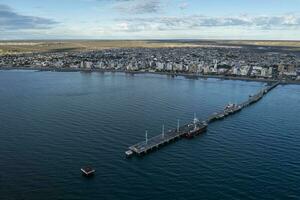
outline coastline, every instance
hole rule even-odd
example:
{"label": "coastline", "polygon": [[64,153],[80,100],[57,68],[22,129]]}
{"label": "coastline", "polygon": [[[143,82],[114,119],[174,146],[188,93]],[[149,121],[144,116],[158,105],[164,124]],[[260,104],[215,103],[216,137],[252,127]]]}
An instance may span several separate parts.
{"label": "coastline", "polygon": [[[34,67],[16,67],[0,66],[0,70],[30,70],[43,71],[64,72],[87,72],[85,73],[99,72],[103,73],[108,72],[115,73],[120,72],[118,73],[137,74],[154,74],[163,75],[174,76],[174,77],[178,76],[193,79],[201,78],[204,79],[209,78],[213,78],[223,80],[239,80],[243,81],[264,82],[275,82],[279,80],[273,79],[269,79],[255,78],[249,77],[235,76],[213,75],[191,74],[193,73],[182,73],[162,72],[140,71],[128,71],[124,70],[104,69],[78,69],[66,68]],[[283,80],[285,81],[281,81],[281,84],[293,84],[300,85],[300,81],[289,81]]]}

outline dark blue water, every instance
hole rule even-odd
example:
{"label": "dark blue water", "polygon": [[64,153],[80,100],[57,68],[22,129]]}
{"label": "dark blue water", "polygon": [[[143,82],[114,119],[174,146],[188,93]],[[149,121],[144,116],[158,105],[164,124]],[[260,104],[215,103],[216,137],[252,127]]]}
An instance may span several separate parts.
{"label": "dark blue water", "polygon": [[[224,120],[210,125],[207,133],[193,140],[182,140],[161,149],[142,158],[124,159],[124,152],[128,146],[144,139],[145,128],[153,136],[159,133],[163,123],[168,128],[176,127],[177,119],[186,122],[192,120],[194,111],[200,119],[222,108],[229,102],[239,102],[246,99],[251,94],[263,87],[263,83],[236,81],[224,81],[215,79],[201,80],[192,80],[181,77],[174,78],[158,75],[131,75],[119,73],[67,73],[20,71],[0,71],[0,200],[12,200],[85,199],[89,200],[100,199],[235,199],[300,199],[300,86],[294,85],[279,86],[268,94],[263,100],[239,113]],[[91,164],[97,170],[95,178],[87,179],[81,176],[80,167]]]}

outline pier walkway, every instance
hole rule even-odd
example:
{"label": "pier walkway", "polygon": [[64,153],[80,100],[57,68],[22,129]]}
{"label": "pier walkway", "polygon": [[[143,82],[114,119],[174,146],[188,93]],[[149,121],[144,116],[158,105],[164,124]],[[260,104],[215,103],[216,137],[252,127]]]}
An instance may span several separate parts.
{"label": "pier walkway", "polygon": [[270,91],[280,84],[280,82],[277,82],[270,85],[261,90],[257,93],[249,96],[248,100],[239,104],[232,106],[231,108],[225,109],[219,112],[214,113],[207,118],[205,122],[208,123],[213,122],[213,121],[222,119],[229,115],[233,114],[239,111],[240,111],[246,107],[250,106],[250,105],[255,103],[261,99],[262,99],[264,95],[265,95]]}
{"label": "pier walkway", "polygon": [[148,139],[147,132],[146,130],[146,136],[144,141],[140,142],[129,147],[129,149],[124,153],[129,157],[134,154],[139,155],[144,155],[151,151],[151,150],[158,149],[162,146],[185,136],[188,132],[192,130],[196,127],[201,128],[208,126],[208,124],[214,121],[223,119],[228,116],[234,114],[251,105],[259,101],[265,95],[281,83],[277,82],[267,86],[254,95],[250,95],[246,101],[239,104],[232,104],[228,106],[220,112],[216,112],[206,118],[206,120],[200,122],[194,116],[194,121],[190,123],[186,124],[182,126],[179,126],[179,121],[176,129],[168,130],[170,131],[165,132],[163,127],[162,133],[158,135]]}
{"label": "pier walkway", "polygon": [[156,136],[149,139],[147,137],[147,131],[146,134],[146,140],[138,143],[129,147],[129,151],[130,150],[138,155],[141,155],[151,150],[156,149],[163,145],[173,141],[182,137],[196,126],[198,127],[205,126],[205,122],[200,122],[196,121],[198,122],[194,122],[187,124],[186,124],[180,127],[178,125],[177,129],[170,130],[165,133],[164,134],[164,129],[161,134]]}

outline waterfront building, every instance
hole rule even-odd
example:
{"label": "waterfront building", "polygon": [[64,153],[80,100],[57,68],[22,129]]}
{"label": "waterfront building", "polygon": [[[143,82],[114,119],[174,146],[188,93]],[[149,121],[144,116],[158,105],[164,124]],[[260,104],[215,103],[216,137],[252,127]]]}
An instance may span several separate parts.
{"label": "waterfront building", "polygon": [[239,75],[239,71],[238,67],[233,67],[233,74],[235,75]]}
{"label": "waterfront building", "polygon": [[170,71],[174,70],[173,69],[172,63],[168,62],[166,66],[166,70]]}
{"label": "waterfront building", "polygon": [[242,76],[246,76],[248,73],[250,67],[248,66],[242,66],[240,69],[240,73]]}

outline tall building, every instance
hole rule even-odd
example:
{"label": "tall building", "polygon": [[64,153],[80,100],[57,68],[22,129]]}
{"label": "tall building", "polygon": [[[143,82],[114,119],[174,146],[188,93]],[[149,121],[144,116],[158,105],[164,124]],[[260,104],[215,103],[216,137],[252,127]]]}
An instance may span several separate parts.
{"label": "tall building", "polygon": [[271,78],[273,75],[273,67],[269,67],[268,72],[268,74]]}
{"label": "tall building", "polygon": [[217,72],[218,60],[216,59],[213,60],[214,66],[214,71]]}

